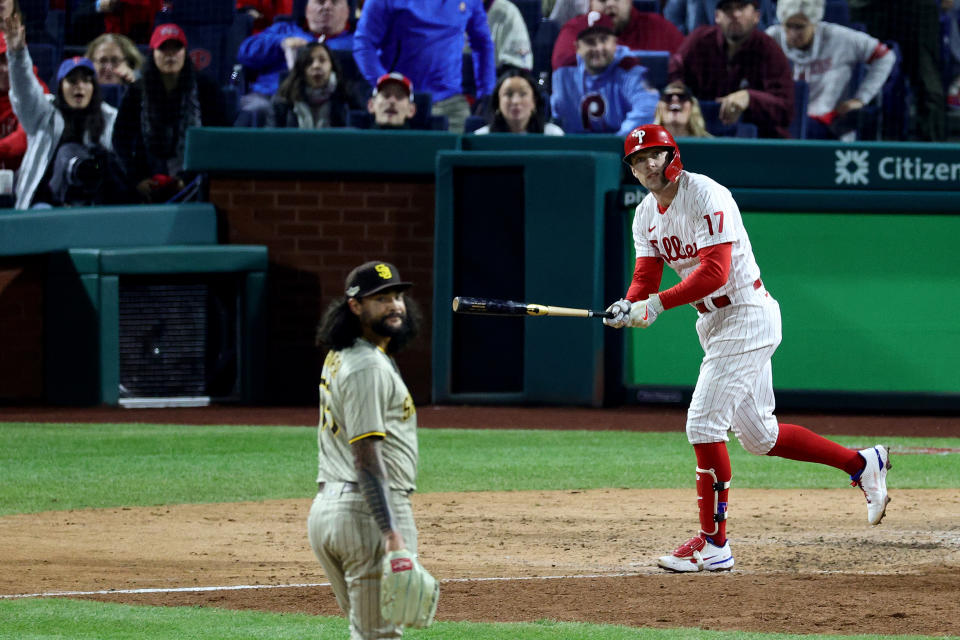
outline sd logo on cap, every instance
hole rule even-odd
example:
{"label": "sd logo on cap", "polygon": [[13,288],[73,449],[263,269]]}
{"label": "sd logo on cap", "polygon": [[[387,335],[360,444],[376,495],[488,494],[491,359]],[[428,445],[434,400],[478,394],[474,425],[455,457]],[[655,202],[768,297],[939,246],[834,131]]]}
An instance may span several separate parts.
{"label": "sd logo on cap", "polygon": [[400,277],[397,268],[392,264],[382,261],[371,261],[358,266],[348,274],[345,284],[345,293],[348,297],[361,298],[388,289],[394,289],[405,290],[412,286],[411,282],[403,281]]}

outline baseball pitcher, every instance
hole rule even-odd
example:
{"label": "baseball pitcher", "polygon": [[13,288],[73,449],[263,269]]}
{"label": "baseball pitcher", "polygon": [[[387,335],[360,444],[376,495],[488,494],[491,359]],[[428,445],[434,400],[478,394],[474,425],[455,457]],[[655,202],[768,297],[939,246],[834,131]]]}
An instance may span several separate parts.
{"label": "baseball pitcher", "polygon": [[392,357],[417,333],[418,315],[403,295],[412,284],[401,279],[395,266],[385,262],[369,262],[355,268],[346,278],[345,297],[332,303],[324,313],[318,331],[318,343],[331,347],[323,366],[319,392],[319,457],[318,490],[308,517],[309,541],[330,582],[339,605],[348,617],[352,640],[366,640],[401,637],[403,626],[428,626],[434,618],[439,592],[438,583],[417,561],[417,534],[409,495],[415,490],[418,455],[417,421],[414,403]]}
{"label": "baseball pitcher", "polygon": [[[624,159],[639,182],[650,191],[636,208],[632,230],[637,258],[632,282],[624,298],[607,307],[616,316],[603,322],[609,326],[647,328],[665,311],[688,303],[698,310],[696,328],[704,354],[687,417],[686,432],[696,456],[696,485],[699,509],[699,532],[668,555],[658,558],[659,567],[678,572],[730,570],[735,562],[726,533],[729,489],[732,475],[726,444],[731,429],[748,452],[830,465],[846,472],[866,496],[869,524],[880,524],[889,501],[886,484],[890,453],[881,445],[855,452],[799,426],[776,421],[770,359],[781,340],[780,306],[765,288],[741,215],[730,191],[708,177],[684,170],[677,144],[669,132],[659,125],[643,125],[633,130],[624,141]],[[677,285],[659,292],[664,262],[682,278]]]}

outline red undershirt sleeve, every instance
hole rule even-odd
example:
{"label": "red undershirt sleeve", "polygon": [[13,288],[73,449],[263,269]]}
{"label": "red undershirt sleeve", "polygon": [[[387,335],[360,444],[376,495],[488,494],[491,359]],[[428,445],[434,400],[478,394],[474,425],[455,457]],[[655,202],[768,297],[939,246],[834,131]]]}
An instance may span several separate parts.
{"label": "red undershirt sleeve", "polygon": [[638,257],[636,261],[632,282],[625,296],[627,300],[634,302],[647,299],[648,296],[658,291],[662,278],[663,260],[655,257]]}
{"label": "red undershirt sleeve", "polygon": [[731,263],[732,243],[724,243],[703,248],[697,253],[701,263],[693,272],[676,285],[660,293],[659,296],[665,310],[700,300],[722,287],[728,280]]}

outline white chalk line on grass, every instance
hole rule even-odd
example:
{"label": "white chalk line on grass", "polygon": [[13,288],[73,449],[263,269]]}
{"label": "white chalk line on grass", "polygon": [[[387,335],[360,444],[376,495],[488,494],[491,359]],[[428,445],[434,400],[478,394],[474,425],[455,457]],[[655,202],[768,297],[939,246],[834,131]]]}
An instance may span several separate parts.
{"label": "white chalk line on grass", "polygon": [[[329,587],[331,583],[305,583],[301,584],[267,585],[242,585],[165,588],[114,589],[90,591],[57,591],[22,594],[0,594],[0,599],[20,599],[31,598],[123,594],[140,594],[228,591],[245,590],[297,588]],[[646,574],[632,573],[619,573],[575,575],[508,577],[449,578],[439,581],[443,583],[510,581],[556,580],[561,579],[588,579],[616,577],[634,577]]]}

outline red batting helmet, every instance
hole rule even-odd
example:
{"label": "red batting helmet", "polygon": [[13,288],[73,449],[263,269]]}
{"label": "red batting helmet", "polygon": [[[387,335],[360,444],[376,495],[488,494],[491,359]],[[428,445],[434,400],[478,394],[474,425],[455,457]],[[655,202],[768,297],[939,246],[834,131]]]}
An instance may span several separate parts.
{"label": "red batting helmet", "polygon": [[683,167],[678,147],[670,132],[660,125],[648,124],[636,127],[626,137],[624,143],[624,162],[630,165],[630,156],[643,149],[658,147],[670,148],[672,156],[664,170],[665,178],[672,182],[676,181]]}

